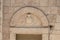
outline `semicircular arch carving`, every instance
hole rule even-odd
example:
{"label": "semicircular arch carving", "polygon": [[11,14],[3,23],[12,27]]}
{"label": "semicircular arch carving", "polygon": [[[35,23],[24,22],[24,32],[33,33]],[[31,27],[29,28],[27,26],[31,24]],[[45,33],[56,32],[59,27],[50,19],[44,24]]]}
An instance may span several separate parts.
{"label": "semicircular arch carving", "polygon": [[48,26],[48,21],[46,17],[43,12],[35,8],[30,7],[27,7],[23,8],[18,11],[13,15],[11,19],[10,26],[21,27],[35,27],[36,26],[37,27]]}

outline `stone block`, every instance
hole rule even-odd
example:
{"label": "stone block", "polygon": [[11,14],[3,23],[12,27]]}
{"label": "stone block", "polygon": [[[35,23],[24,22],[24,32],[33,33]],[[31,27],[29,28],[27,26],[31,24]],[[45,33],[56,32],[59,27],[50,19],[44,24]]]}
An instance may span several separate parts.
{"label": "stone block", "polygon": [[51,31],[51,34],[58,35],[60,35],[60,30],[56,29],[55,29]]}
{"label": "stone block", "polygon": [[46,14],[55,14],[53,15],[58,14],[58,7],[39,7],[39,9],[40,9]]}
{"label": "stone block", "polygon": [[58,7],[58,15],[60,15],[60,7]]}
{"label": "stone block", "polygon": [[49,33],[48,32],[48,28],[43,29],[45,28],[10,28],[10,31],[17,34],[42,34],[40,33],[45,34]]}
{"label": "stone block", "polygon": [[4,6],[11,6],[11,0],[4,0],[3,3]]}
{"label": "stone block", "polygon": [[38,7],[41,11],[42,9],[42,13],[43,11],[45,15],[46,13],[46,15],[50,13],[49,10],[51,8],[47,7]]}
{"label": "stone block", "polygon": [[59,30],[60,28],[60,23],[55,23],[55,25],[54,29],[55,29]]}
{"label": "stone block", "polygon": [[42,36],[42,40],[48,40],[48,34],[43,34]]}
{"label": "stone block", "polygon": [[11,6],[39,6],[40,2],[39,0],[28,0],[30,1],[26,0],[12,0],[14,1],[11,0]]}
{"label": "stone block", "polygon": [[51,7],[56,6],[56,0],[50,0],[48,1],[49,3],[50,8]]}
{"label": "stone block", "polygon": [[60,35],[55,35],[51,34],[50,39],[51,40],[60,40]]}
{"label": "stone block", "polygon": [[49,9],[49,13],[47,14],[57,14],[57,12],[58,8],[56,7],[50,7]]}
{"label": "stone block", "polygon": [[2,40],[2,33],[0,31],[0,40]]}
{"label": "stone block", "polygon": [[55,23],[56,21],[56,15],[50,14],[48,15],[47,16],[47,17],[50,23]]}
{"label": "stone block", "polygon": [[60,23],[60,15],[57,15],[56,20],[57,23]]}
{"label": "stone block", "polygon": [[57,6],[60,7],[60,0],[57,0]]}
{"label": "stone block", "polygon": [[48,5],[48,0],[40,0],[40,6],[48,6],[49,4]]}

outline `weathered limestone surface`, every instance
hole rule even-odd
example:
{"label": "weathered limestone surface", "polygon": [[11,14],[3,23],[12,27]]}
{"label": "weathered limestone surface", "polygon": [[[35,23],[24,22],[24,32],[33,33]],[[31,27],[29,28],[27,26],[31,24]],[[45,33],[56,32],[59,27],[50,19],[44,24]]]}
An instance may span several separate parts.
{"label": "weathered limestone surface", "polygon": [[1,0],[0,1],[0,40],[2,40],[2,25],[1,22],[2,24],[1,20],[2,22],[2,17],[1,6]]}
{"label": "weathered limestone surface", "polygon": [[60,0],[57,0],[57,6],[60,7]]}
{"label": "weathered limestone surface", "polygon": [[[14,17],[14,19],[16,18],[17,19],[16,17],[18,17],[19,15],[23,15],[23,14],[19,14],[19,15],[17,15],[14,17],[14,15],[13,14],[19,11],[21,9],[25,7],[33,7],[34,8],[40,9],[40,11],[42,11],[44,14],[47,17],[48,23],[48,24],[53,26],[52,29],[50,30],[50,40],[60,40],[60,0],[3,0],[4,2],[3,2],[4,4],[3,4],[4,6],[3,6],[3,9],[4,11],[3,11],[3,18],[5,19],[3,20],[3,25],[2,28],[1,28],[1,26],[2,25],[1,22],[0,22],[0,34],[3,34],[2,40],[15,40],[15,37],[14,36],[16,35],[14,34],[15,31],[17,33],[21,32],[21,33],[26,33],[26,32],[24,32],[24,30],[26,31],[28,31],[29,34],[29,31],[27,29],[22,29],[21,31],[20,29],[12,28],[10,26],[11,17],[13,16]],[[33,32],[33,31],[31,33],[33,33],[36,32],[37,33],[38,32],[38,33],[41,33],[44,32],[42,35],[43,35],[43,39],[42,40],[47,40],[48,39],[48,33],[46,33],[46,31],[49,31],[49,30],[48,30],[47,29],[45,30],[45,28],[42,29],[39,29],[39,30],[35,29],[36,31]],[[1,21],[1,19],[2,17],[1,17],[1,10],[0,10],[0,21]],[[21,13],[25,13],[26,11],[23,12],[22,10]],[[3,33],[1,33],[1,29],[2,29]],[[30,11],[30,10],[27,10],[27,12]],[[43,16],[42,17],[40,17],[42,20]],[[18,22],[15,22],[19,24]],[[33,29],[30,29],[30,31]],[[12,34],[11,34],[11,31],[12,31]],[[33,12],[33,10],[31,10]],[[45,30],[45,32],[43,30]],[[22,19],[22,16],[21,16]],[[17,30],[20,30],[20,31]],[[39,32],[39,31],[41,31]],[[2,36],[0,35],[0,36]],[[11,36],[13,36],[11,37]],[[0,38],[1,39],[1,37]],[[0,9],[1,9],[1,8]],[[26,9],[25,9],[26,10]],[[37,11],[36,11],[37,12]],[[25,15],[25,14],[24,14]],[[42,14],[41,15],[42,15]],[[14,21],[13,22],[14,22]],[[43,22],[44,23],[44,22]],[[16,26],[16,25],[15,25]],[[25,25],[24,25],[25,26]],[[49,27],[49,26],[48,26]],[[12,30],[13,30],[13,31]],[[22,32],[21,32],[22,31]]]}
{"label": "weathered limestone surface", "polygon": [[49,37],[51,37],[50,40],[60,40],[60,35],[53,34]]}

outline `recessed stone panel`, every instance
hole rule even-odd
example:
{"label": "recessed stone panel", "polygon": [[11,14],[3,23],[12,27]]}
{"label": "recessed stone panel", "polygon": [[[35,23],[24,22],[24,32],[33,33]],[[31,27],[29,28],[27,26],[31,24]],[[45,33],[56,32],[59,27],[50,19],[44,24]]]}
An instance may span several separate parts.
{"label": "recessed stone panel", "polygon": [[16,40],[42,40],[42,35],[34,34],[16,34]]}

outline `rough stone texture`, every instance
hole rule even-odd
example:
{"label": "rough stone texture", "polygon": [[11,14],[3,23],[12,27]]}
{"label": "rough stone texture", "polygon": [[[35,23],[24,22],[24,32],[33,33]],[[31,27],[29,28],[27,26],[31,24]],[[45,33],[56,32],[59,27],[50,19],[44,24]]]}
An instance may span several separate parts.
{"label": "rough stone texture", "polygon": [[57,0],[57,6],[60,7],[60,0]]}
{"label": "rough stone texture", "polygon": [[2,17],[1,6],[1,0],[0,1],[0,40],[2,40]]}
{"label": "rough stone texture", "polygon": [[53,7],[56,6],[57,0],[49,0],[49,6]]}
{"label": "rough stone texture", "polygon": [[60,40],[60,35],[55,35],[53,34],[49,37],[51,37],[50,40]]}
{"label": "rough stone texture", "polygon": [[[1,22],[0,22],[0,39],[2,39],[2,40],[15,40],[15,37],[17,32],[19,34],[21,32],[21,34],[29,34],[30,33],[30,34],[37,34],[37,32],[43,35],[42,37],[43,39],[42,40],[47,40],[50,39],[50,40],[60,40],[60,0],[30,0],[28,1],[28,0],[3,0],[4,2],[3,2],[4,4],[3,4],[4,6],[3,6],[3,26],[2,27],[1,26],[2,25]],[[16,18],[16,16],[24,15],[22,14],[16,15],[15,17],[12,15],[17,12],[16,11],[18,12],[20,8],[20,9],[25,7],[33,7],[41,10],[40,11],[42,11],[44,13],[45,16],[44,17],[46,16],[48,21],[48,24],[53,26],[52,29],[49,31],[49,28],[48,28],[49,26],[47,26],[47,29],[46,28],[41,28],[41,29],[33,29],[33,28],[29,29],[27,28],[27,29],[24,29],[24,28],[23,29],[20,29],[15,27],[15,28],[10,27],[10,21],[11,21],[11,18],[12,16],[15,18]],[[0,10],[0,21],[1,21],[1,18],[2,18],[1,16],[1,10]],[[42,17],[40,17],[40,20],[43,18],[42,14],[41,15]],[[45,21],[44,20],[42,20],[44,24]],[[20,10],[21,11],[21,13],[25,13],[22,11]],[[1,28],[3,33],[1,33]],[[49,33],[48,32],[50,32],[50,35],[48,36]],[[27,13],[29,10],[27,10]],[[1,34],[4,34],[1,36]],[[31,10],[33,12],[33,10]],[[21,18],[23,17],[21,16]],[[35,12],[36,13],[37,11]],[[1,9],[1,7],[0,8]],[[39,16],[39,14],[38,15]],[[39,18],[37,17],[37,18]],[[31,31],[33,31],[31,32]],[[0,2],[1,3],[1,2]],[[26,12],[26,11],[25,11]],[[19,12],[20,13],[20,12]],[[25,15],[25,14],[24,14]],[[36,14],[37,15],[37,14]],[[13,21],[14,22],[14,21]],[[16,22],[17,23],[17,22]],[[18,23],[19,24],[19,23]],[[24,25],[25,26],[25,25]],[[29,32],[30,31],[30,32]],[[40,32],[39,32],[40,31]],[[47,33],[46,32],[47,32]]]}
{"label": "rough stone texture", "polygon": [[59,23],[60,21],[60,15],[57,15],[56,18],[56,22]]}

